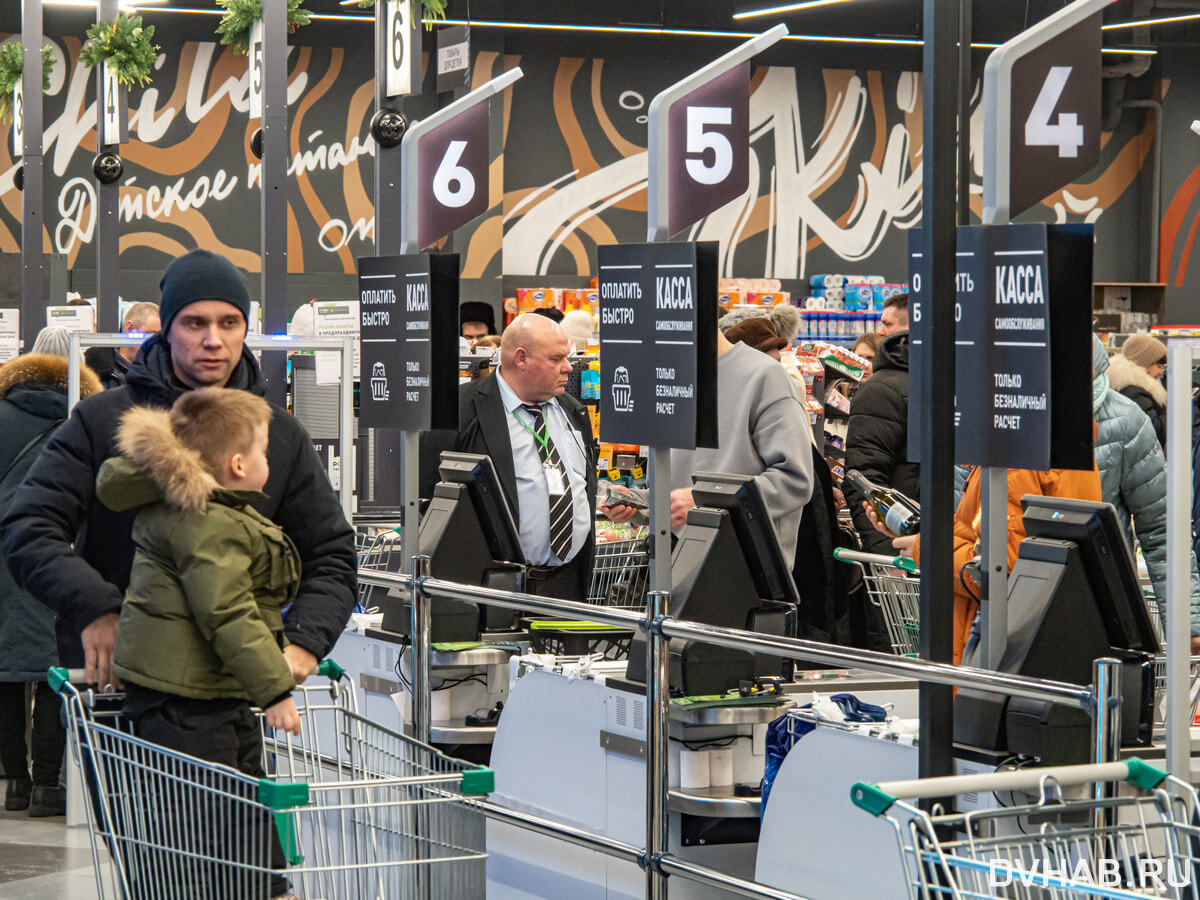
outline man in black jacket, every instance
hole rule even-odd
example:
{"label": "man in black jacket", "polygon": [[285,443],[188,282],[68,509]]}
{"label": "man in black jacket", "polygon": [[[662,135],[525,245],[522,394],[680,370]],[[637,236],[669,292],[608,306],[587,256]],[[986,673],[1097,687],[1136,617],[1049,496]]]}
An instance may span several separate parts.
{"label": "man in black jacket", "polygon": [[[873,360],[873,374],[859,388],[852,401],[846,439],[845,470],[856,469],[874,483],[895,489],[915,500],[919,500],[919,463],[907,461],[909,372],[908,367],[909,331],[890,334],[880,345]],[[889,539],[874,529],[862,507],[863,496],[845,482],[843,489],[865,552],[895,555]]]}
{"label": "man in black jacket", "polygon": [[523,552],[531,566],[528,576],[532,593],[582,601],[586,598],[594,551],[593,522],[596,497],[596,448],[586,407],[564,392],[572,368],[569,358],[571,342],[558,324],[545,317],[527,314],[517,318],[502,334],[500,370],[461,389],[457,450],[489,455],[519,529]]}
{"label": "man in black jacket", "polygon": [[[255,357],[243,347],[250,301],[242,275],[227,259],[198,249],[171,262],[160,283],[162,331],[143,344],[129,370],[126,385],[81,401],[42,451],[0,522],[0,545],[13,576],[24,589],[57,613],[62,664],[75,667],[85,662],[87,681],[102,685],[112,682],[110,664],[124,591],[128,586],[134,549],[130,533],[137,509],[115,514],[94,498],[95,477],[103,461],[117,454],[116,433],[122,414],[135,404],[167,408],[186,390],[206,386],[223,386],[263,395],[265,388]],[[285,622],[286,657],[298,684],[310,673],[339,637],[355,601],[356,565],[352,527],[348,524],[303,427],[286,411],[273,406],[268,449],[270,476],[257,510],[281,526],[295,544],[302,560],[302,586]]]}

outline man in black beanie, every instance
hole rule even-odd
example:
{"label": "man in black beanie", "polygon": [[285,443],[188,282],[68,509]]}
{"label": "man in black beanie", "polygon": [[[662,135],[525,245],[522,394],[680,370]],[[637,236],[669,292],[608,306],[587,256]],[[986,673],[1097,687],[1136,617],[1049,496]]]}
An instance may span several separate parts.
{"label": "man in black beanie", "polygon": [[[122,415],[133,405],[169,408],[182,393],[202,386],[227,387],[264,395],[265,385],[255,358],[244,346],[250,302],[243,274],[223,256],[196,249],[170,263],[160,283],[162,332],[144,342],[128,372],[126,385],[81,401],[43,449],[0,522],[0,548],[18,585],[56,612],[61,663],[69,667],[85,665],[87,682],[104,686],[113,682],[110,666],[122,599],[129,582],[134,549],[130,532],[137,510],[116,514],[95,499],[95,477],[104,460],[117,455],[116,432]],[[285,654],[297,683],[302,682],[338,639],[356,600],[356,563],[353,535],[304,427],[281,408],[272,406],[268,445],[269,479],[254,507],[281,527],[298,549],[302,571],[301,587],[285,622]]]}

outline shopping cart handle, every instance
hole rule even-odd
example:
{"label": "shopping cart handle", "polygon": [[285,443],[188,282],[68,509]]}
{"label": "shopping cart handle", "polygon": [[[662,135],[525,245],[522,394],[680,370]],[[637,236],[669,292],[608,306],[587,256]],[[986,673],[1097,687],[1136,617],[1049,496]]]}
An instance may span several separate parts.
{"label": "shopping cart handle", "polygon": [[836,561],[847,562],[872,563],[889,566],[911,573],[917,573],[919,568],[915,560],[909,557],[899,556],[889,557],[885,555],[864,553],[839,547],[833,549],[833,557]]}
{"label": "shopping cart handle", "polygon": [[332,681],[339,681],[345,675],[345,669],[333,660],[328,658],[320,661],[317,668],[317,674],[328,678]]}
{"label": "shopping cart handle", "polygon": [[1134,757],[1122,762],[1024,769],[1002,772],[878,783],[856,783],[850,791],[853,804],[876,816],[882,815],[896,800],[945,797],[974,792],[989,793],[1000,791],[1037,791],[1048,780],[1062,787],[1105,781],[1125,780],[1144,790],[1152,790],[1168,777],[1168,773],[1146,763],[1139,758]]}
{"label": "shopping cart handle", "polygon": [[71,681],[69,670],[65,667],[50,667],[47,673],[47,680],[52,690],[56,693],[61,693],[63,688]]}

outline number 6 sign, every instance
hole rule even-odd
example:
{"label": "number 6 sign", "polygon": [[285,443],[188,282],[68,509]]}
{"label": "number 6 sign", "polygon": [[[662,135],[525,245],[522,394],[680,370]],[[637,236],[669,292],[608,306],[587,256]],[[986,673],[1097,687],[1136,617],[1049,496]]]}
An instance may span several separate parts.
{"label": "number 6 sign", "polygon": [[490,151],[489,105],[487,100],[521,77],[520,68],[507,72],[409,128],[401,145],[403,177],[401,184],[401,242],[406,252],[418,252],[487,211],[490,206],[489,183]]}

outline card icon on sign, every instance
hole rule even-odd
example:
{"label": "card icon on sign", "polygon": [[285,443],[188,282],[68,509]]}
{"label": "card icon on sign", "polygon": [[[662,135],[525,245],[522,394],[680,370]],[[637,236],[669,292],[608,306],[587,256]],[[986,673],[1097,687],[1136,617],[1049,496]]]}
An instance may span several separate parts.
{"label": "card icon on sign", "polygon": [[629,381],[629,374],[626,367],[620,366],[614,371],[614,382],[612,388],[614,411],[619,412],[632,412],[633,408],[632,393]]}
{"label": "card icon on sign", "polygon": [[388,380],[386,373],[385,366],[382,362],[375,362],[372,367],[372,376],[370,380],[372,399],[380,402],[389,400]]}

